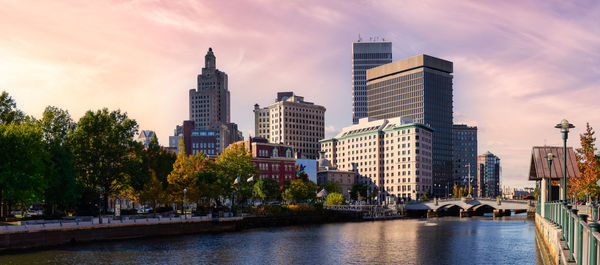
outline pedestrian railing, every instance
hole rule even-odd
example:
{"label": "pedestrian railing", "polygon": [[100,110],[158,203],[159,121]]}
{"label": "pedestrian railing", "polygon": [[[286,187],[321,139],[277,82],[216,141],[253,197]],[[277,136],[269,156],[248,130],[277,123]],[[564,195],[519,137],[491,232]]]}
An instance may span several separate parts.
{"label": "pedestrian railing", "polygon": [[[598,206],[592,205],[586,208],[591,213],[591,217],[587,214],[579,213],[578,207],[574,208],[565,201],[560,201],[547,202],[543,204],[543,217],[559,228],[562,232],[561,242],[564,242],[563,249],[568,251],[567,261],[586,265],[598,265],[598,242],[600,239],[600,223],[598,223]],[[541,208],[538,207],[538,213],[541,213]]]}
{"label": "pedestrian railing", "polygon": [[47,222],[24,222],[20,225],[10,225],[0,226],[0,234],[4,233],[25,232],[32,232],[48,230],[56,230],[72,228],[84,229],[87,228],[95,228],[116,226],[136,224],[152,224],[173,223],[189,221],[220,220],[218,221],[238,220],[242,217],[228,217],[212,218],[212,216],[187,216],[181,215],[177,217],[156,217],[152,218],[148,217],[143,219],[137,218],[123,218],[120,220],[116,220],[110,217],[104,217],[102,223],[99,223],[99,219],[97,218],[86,219],[86,221],[72,220],[55,220]]}

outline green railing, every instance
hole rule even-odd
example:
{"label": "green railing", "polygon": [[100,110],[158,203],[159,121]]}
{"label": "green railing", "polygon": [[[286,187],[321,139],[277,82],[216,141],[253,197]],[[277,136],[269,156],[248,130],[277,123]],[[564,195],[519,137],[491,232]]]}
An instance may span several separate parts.
{"label": "green railing", "polygon": [[[543,217],[559,228],[562,232],[562,236],[561,241],[563,249],[568,251],[567,261],[585,265],[598,264],[598,240],[600,240],[600,223],[597,223],[598,219],[598,205],[589,206],[592,219],[588,220],[588,214],[578,214],[578,210],[573,208],[565,201],[551,201],[543,204]],[[538,213],[541,213],[541,208],[538,206]]]}

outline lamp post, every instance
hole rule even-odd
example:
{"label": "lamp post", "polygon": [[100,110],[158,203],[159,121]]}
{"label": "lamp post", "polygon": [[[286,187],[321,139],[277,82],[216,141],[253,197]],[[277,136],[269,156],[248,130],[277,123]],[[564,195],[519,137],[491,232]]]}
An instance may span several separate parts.
{"label": "lamp post", "polygon": [[551,181],[552,173],[552,166],[553,154],[548,152],[547,157],[549,169],[548,187],[548,198],[547,202],[552,201]]}
{"label": "lamp post", "polygon": [[184,196],[183,198],[182,213],[184,214],[184,218],[187,219],[187,215],[185,211],[185,207],[186,197],[187,190],[185,187],[183,191]]}
{"label": "lamp post", "polygon": [[99,203],[98,201],[99,213],[99,224],[102,224],[102,188],[100,187],[98,187]]}
{"label": "lamp post", "polygon": [[563,142],[563,152],[564,162],[563,167],[563,191],[562,198],[563,200],[567,200],[567,173],[566,169],[567,152],[566,145],[568,137],[569,129],[574,128],[576,127],[574,125],[569,123],[566,119],[563,119],[560,123],[555,126],[555,128],[559,128],[561,130]]}

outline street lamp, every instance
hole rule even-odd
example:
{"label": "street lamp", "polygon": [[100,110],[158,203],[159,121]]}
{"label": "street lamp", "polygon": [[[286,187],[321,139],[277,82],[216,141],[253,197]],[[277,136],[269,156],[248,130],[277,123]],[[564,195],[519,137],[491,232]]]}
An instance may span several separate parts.
{"label": "street lamp", "polygon": [[186,196],[187,190],[188,189],[184,188],[183,193],[184,195],[182,209],[183,207],[182,211],[184,215],[184,218],[187,219],[187,215],[185,211],[185,206]]}
{"label": "street lamp", "polygon": [[552,201],[551,184],[551,179],[552,173],[551,175],[552,169],[552,165],[553,155],[552,153],[548,153],[547,156],[549,170],[548,187],[548,200],[546,201]]}
{"label": "street lamp", "polygon": [[567,165],[566,167],[567,152],[566,145],[568,137],[569,129],[574,128],[576,127],[574,125],[569,123],[566,119],[563,119],[560,123],[555,126],[555,128],[557,128],[561,130],[563,141],[563,155],[564,159],[563,170],[564,175],[563,176],[563,194],[562,198],[567,201],[567,169],[566,171]]}

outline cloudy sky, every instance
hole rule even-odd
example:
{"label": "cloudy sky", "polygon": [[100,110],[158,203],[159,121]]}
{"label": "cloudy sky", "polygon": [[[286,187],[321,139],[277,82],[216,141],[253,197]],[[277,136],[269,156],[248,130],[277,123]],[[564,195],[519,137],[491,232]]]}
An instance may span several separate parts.
{"label": "cloudy sky", "polygon": [[140,124],[140,128],[156,130],[161,144],[167,144],[175,126],[188,117],[187,96],[201,70],[208,47],[212,47],[217,57],[217,67],[229,75],[232,121],[238,123],[246,138],[253,130],[252,104],[266,105],[274,101],[276,91],[293,91],[311,101],[326,107],[326,135],[331,136],[351,123],[351,43],[361,35],[365,41],[373,36],[392,41],[394,61],[424,53],[454,62],[454,121],[479,126],[479,153],[490,151],[502,158],[503,184],[519,186],[532,185],[527,179],[532,145],[561,145],[560,133],[552,127],[565,117],[577,126],[570,138],[569,145],[578,145],[578,135],[587,122],[600,129],[600,5],[594,1],[284,1],[269,0],[249,1],[40,1],[0,0],[0,90],[8,91],[25,113],[39,117],[48,104],[68,110],[77,121],[86,110],[106,107],[125,111]]}

